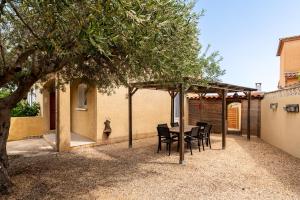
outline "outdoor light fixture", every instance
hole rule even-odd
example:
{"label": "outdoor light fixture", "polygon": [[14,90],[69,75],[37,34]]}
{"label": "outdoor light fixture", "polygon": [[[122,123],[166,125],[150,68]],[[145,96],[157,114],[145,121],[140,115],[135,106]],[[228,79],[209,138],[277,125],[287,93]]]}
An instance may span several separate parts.
{"label": "outdoor light fixture", "polygon": [[270,109],[274,110],[273,111],[277,110],[278,106],[278,103],[271,103],[270,105]]}
{"label": "outdoor light fixture", "polygon": [[239,95],[236,91],[233,95],[233,98],[236,99],[240,96]]}
{"label": "outdoor light fixture", "polygon": [[298,113],[299,111],[299,104],[287,104],[284,108],[285,111],[287,112],[291,112]]}

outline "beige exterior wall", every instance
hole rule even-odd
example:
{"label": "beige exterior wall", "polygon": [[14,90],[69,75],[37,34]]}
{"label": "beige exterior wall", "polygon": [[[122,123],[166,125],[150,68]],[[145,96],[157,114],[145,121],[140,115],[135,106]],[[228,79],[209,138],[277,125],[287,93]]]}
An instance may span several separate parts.
{"label": "beige exterior wall", "polygon": [[86,110],[78,108],[78,84],[72,84],[71,89],[71,132],[84,136],[91,139],[95,141],[97,140],[97,134],[96,127],[97,129],[96,121],[97,123],[96,114],[96,88],[91,86],[88,88],[87,97],[87,108]]}
{"label": "beige exterior wall", "polygon": [[44,118],[40,116],[36,116],[38,117],[12,117],[11,119],[11,123],[9,136],[8,141],[19,140],[24,139],[29,137],[38,136],[42,136],[46,131],[46,127]]}
{"label": "beige exterior wall", "polygon": [[[103,142],[128,140],[128,89],[123,87],[116,90],[115,94],[108,96],[104,94],[97,93],[97,116],[98,114],[97,124],[98,142],[102,143]],[[170,106],[170,96],[167,92],[152,90],[138,90],[133,96],[133,139],[144,137],[156,135],[156,128],[157,124],[162,123],[170,123],[170,114],[171,110]],[[112,132],[108,141],[103,133],[104,127],[104,122],[107,118],[111,123]]]}
{"label": "beige exterior wall", "polygon": [[[300,104],[300,88],[296,89],[292,89],[279,91],[265,94],[264,98],[261,103],[261,138],[265,141],[287,152],[292,155],[300,158],[300,113],[289,113],[284,111],[283,107],[287,104]],[[270,109],[270,103],[278,103],[278,107],[276,111]]]}
{"label": "beige exterior wall", "polygon": [[287,86],[296,82],[298,81],[296,80],[285,80],[285,76],[284,73],[287,72],[300,72],[300,40],[294,40],[292,41],[284,42],[280,57],[280,78],[279,85],[283,87]]}

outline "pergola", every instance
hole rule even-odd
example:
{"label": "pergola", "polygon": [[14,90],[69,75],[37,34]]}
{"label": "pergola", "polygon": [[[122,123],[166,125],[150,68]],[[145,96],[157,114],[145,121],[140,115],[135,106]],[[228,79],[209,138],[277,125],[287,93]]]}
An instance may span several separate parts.
{"label": "pergola", "polygon": [[200,95],[212,93],[218,93],[222,98],[222,116],[221,114],[222,122],[222,149],[225,149],[226,145],[227,123],[227,110],[226,99],[227,93],[232,92],[242,92],[246,95],[248,100],[247,119],[247,139],[250,140],[250,115],[251,95],[251,91],[256,91],[256,89],[235,85],[219,82],[211,82],[203,84],[189,84],[189,86],[186,90],[185,83],[179,82],[171,82],[151,81],[146,82],[138,82],[129,84],[128,91],[129,115],[129,148],[132,148],[132,98],[135,93],[138,89],[143,89],[160,90],[169,92],[171,99],[171,122],[175,122],[173,117],[174,113],[174,100],[176,95],[179,94],[180,113],[179,118],[179,131],[180,129],[179,138],[179,152],[180,156],[179,163],[182,164],[185,162],[184,159],[184,95],[188,93],[192,93]]}

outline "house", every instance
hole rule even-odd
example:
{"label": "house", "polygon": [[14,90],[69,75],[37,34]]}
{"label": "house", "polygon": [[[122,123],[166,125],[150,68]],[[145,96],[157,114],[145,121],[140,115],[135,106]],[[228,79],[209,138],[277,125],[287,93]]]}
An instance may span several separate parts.
{"label": "house", "polygon": [[278,88],[285,88],[291,86],[295,84],[300,83],[299,79],[300,71],[300,35],[298,36],[288,37],[280,39],[277,52],[277,56],[280,56],[280,77],[278,85]]}
{"label": "house", "polygon": [[299,82],[300,62],[300,36],[294,36],[280,39],[277,54],[280,58],[280,73],[279,90],[265,93],[264,98],[261,103],[261,138],[265,141],[300,159],[300,138],[299,129],[300,115],[299,111],[300,99],[300,86]]}
{"label": "house", "polygon": [[[40,136],[44,135],[44,138],[58,148],[59,151],[67,150],[74,146],[82,144],[106,144],[115,142],[128,141],[128,89],[124,87],[116,89],[114,93],[110,95],[99,93],[95,85],[86,84],[79,81],[75,81],[65,86],[64,90],[57,90],[55,86],[56,84],[56,79],[52,78],[40,87],[40,92],[36,92],[36,101],[39,102],[41,107],[40,116],[20,119],[12,119],[12,125],[9,140],[22,139],[33,135]],[[171,99],[169,93],[164,91],[142,90],[138,90],[133,98],[133,139],[156,136],[156,128],[158,123],[170,123],[171,119]],[[28,120],[25,126],[23,120]],[[34,132],[32,128],[27,128],[34,125]]]}

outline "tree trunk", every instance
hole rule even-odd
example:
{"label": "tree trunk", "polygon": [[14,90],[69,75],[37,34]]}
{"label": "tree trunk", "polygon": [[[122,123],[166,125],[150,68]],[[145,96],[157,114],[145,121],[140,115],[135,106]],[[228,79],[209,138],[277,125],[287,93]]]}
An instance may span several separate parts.
{"label": "tree trunk", "polygon": [[6,145],[9,133],[10,123],[10,119],[11,117],[9,108],[0,108],[0,194],[8,194],[11,192],[12,186],[13,185],[9,177],[8,172],[7,170],[9,165],[7,153],[6,149]]}

